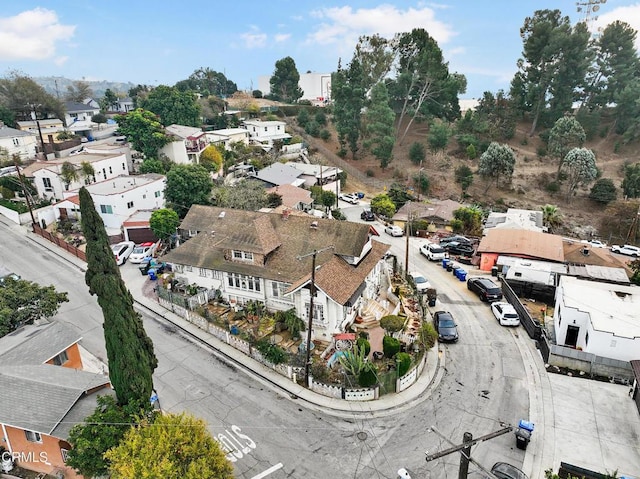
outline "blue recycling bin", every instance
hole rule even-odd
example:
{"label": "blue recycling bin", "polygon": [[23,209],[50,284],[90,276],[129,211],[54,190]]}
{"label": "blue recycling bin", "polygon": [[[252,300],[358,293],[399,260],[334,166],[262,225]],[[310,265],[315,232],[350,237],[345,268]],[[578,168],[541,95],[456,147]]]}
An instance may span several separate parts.
{"label": "blue recycling bin", "polygon": [[442,261],[442,267],[446,270],[450,262],[450,259],[446,258],[445,257]]}
{"label": "blue recycling bin", "polygon": [[516,444],[517,448],[522,450],[526,450],[527,446],[530,441],[532,433],[534,429],[534,424],[528,421],[524,420],[520,420],[515,432],[516,440]]}
{"label": "blue recycling bin", "polygon": [[467,271],[461,268],[459,268],[456,273],[456,277],[460,280],[458,281],[466,281]]}
{"label": "blue recycling bin", "polygon": [[154,281],[157,280],[157,276],[156,271],[155,269],[150,269],[148,272],[148,276],[150,280]]}
{"label": "blue recycling bin", "polygon": [[[458,265],[452,263],[451,265],[450,263],[452,275],[456,277],[457,277],[457,272],[461,267]],[[449,268],[446,270],[449,271]]]}

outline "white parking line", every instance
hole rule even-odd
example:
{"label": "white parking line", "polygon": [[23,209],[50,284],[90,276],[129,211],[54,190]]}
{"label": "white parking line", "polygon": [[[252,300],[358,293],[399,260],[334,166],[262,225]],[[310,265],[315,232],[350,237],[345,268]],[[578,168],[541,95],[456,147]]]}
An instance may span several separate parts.
{"label": "white parking line", "polygon": [[280,463],[279,463],[257,475],[253,476],[251,479],[261,479],[282,468],[284,464]]}

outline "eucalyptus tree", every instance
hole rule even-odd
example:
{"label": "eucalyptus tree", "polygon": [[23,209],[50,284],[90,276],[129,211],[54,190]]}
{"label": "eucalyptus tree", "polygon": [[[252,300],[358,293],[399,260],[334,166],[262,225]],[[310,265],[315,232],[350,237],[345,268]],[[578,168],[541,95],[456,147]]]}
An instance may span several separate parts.
{"label": "eucalyptus tree", "polygon": [[[481,155],[479,164],[478,173],[485,178],[495,178],[497,188],[500,178],[506,177],[510,178],[513,174],[515,163],[515,156],[513,151],[509,145],[492,142],[486,151]],[[488,182],[486,191],[488,190],[490,184]]]}
{"label": "eucalyptus tree", "polygon": [[152,90],[146,98],[141,99],[138,103],[140,107],[156,114],[164,126],[175,124],[195,127],[201,125],[200,107],[197,101],[196,95],[190,91],[181,91],[174,87],[160,85]]}
{"label": "eucalyptus tree", "polygon": [[365,147],[369,148],[374,155],[380,162],[381,169],[385,169],[389,164],[393,157],[393,149],[395,142],[394,131],[395,115],[389,104],[389,96],[384,82],[380,82],[372,87],[370,100],[366,115],[366,131],[367,137],[364,142]]}
{"label": "eucalyptus tree", "polygon": [[275,100],[292,103],[302,97],[303,93],[299,86],[300,75],[296,67],[295,61],[289,56],[276,61],[274,72],[270,79],[270,87],[271,95]]}
{"label": "eucalyptus tree", "polygon": [[558,176],[559,174],[566,154],[573,148],[582,146],[586,139],[586,134],[580,122],[574,116],[565,116],[558,119],[549,133],[548,150],[550,154],[558,159]]}

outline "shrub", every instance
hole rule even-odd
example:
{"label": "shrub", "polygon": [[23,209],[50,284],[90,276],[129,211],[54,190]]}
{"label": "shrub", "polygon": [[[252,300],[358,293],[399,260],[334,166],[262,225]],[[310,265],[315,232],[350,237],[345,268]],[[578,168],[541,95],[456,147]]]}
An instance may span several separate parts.
{"label": "shrub", "polygon": [[363,338],[358,338],[356,342],[357,346],[361,349],[364,348],[365,356],[368,356],[370,352],[371,348],[370,342],[367,339]]}
{"label": "shrub", "polygon": [[383,352],[385,357],[391,358],[397,354],[400,350],[400,341],[397,339],[390,336],[383,336]]}
{"label": "shrub", "polygon": [[553,181],[545,185],[545,190],[549,193],[554,194],[559,192],[560,188],[560,186],[558,182]]}
{"label": "shrub", "polygon": [[15,192],[12,190],[3,186],[0,186],[0,194],[3,198],[7,199],[11,199],[15,198]]}
{"label": "shrub", "polygon": [[419,164],[426,158],[425,148],[423,144],[418,142],[414,142],[411,146],[409,152],[409,158],[413,164]]}
{"label": "shrub", "polygon": [[256,342],[256,349],[262,354],[265,359],[275,365],[280,364],[286,362],[287,358],[287,354],[285,350],[276,345],[270,343],[269,339],[262,339]]}
{"label": "shrub", "polygon": [[612,180],[607,178],[602,178],[597,180],[591,189],[590,193],[589,198],[597,202],[605,205],[617,199],[617,191],[615,186]]}
{"label": "shrub", "polygon": [[369,177],[373,177],[375,176],[375,172],[371,169],[367,169],[365,172],[366,176]]}
{"label": "shrub", "polygon": [[547,150],[546,146],[542,145],[539,145],[537,149],[537,153],[538,157],[545,157],[547,154]]}
{"label": "shrub", "polygon": [[398,376],[401,377],[405,375],[409,370],[412,361],[410,353],[399,352],[396,356],[396,360],[398,369]]}
{"label": "shrub", "polygon": [[377,383],[377,376],[374,365],[370,363],[367,363],[360,373],[358,377],[358,382],[359,386],[364,387],[371,387]]}
{"label": "shrub", "polygon": [[477,151],[475,145],[471,144],[466,148],[466,153],[468,158],[471,159],[475,159],[477,156]]}
{"label": "shrub", "polygon": [[325,128],[320,131],[320,138],[325,141],[329,140],[331,136],[331,134],[329,130]]}
{"label": "shrub", "polygon": [[430,349],[435,345],[437,337],[437,333],[433,325],[429,321],[422,324],[419,334],[420,339],[426,350],[427,349]]}
{"label": "shrub", "polygon": [[252,93],[252,97],[255,98],[262,98],[263,96],[263,94],[261,90],[253,90]]}
{"label": "shrub", "polygon": [[405,321],[405,318],[395,315],[388,315],[380,318],[380,327],[386,331],[387,333],[391,333],[399,331],[403,329]]}

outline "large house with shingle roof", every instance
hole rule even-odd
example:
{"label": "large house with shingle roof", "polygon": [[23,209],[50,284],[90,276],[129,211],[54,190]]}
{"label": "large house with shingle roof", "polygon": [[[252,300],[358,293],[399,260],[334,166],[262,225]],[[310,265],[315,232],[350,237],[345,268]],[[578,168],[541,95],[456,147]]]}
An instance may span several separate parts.
{"label": "large house with shingle roof", "polygon": [[211,290],[218,290],[223,298],[232,304],[241,305],[253,300],[262,302],[270,311],[296,309],[296,314],[306,322],[309,316],[312,255],[317,250],[316,257],[314,311],[312,337],[329,342],[333,334],[341,332],[354,321],[359,311],[367,302],[376,299],[385,263],[383,259],[390,246],[373,239],[378,234],[369,224],[313,218],[305,216],[240,210],[194,205],[181,223],[180,232],[188,240],[163,258],[172,265],[177,277],[187,284],[196,284]]}
{"label": "large house with shingle roof", "polygon": [[71,448],[67,441],[71,427],[93,412],[97,404],[97,394],[113,394],[108,376],[84,371],[78,344],[81,338],[62,323],[54,322],[35,325],[26,325],[0,339],[0,429],[4,441],[0,444],[17,458],[18,465],[24,468],[53,475],[61,473],[67,478],[81,477],[65,465],[66,453]]}

